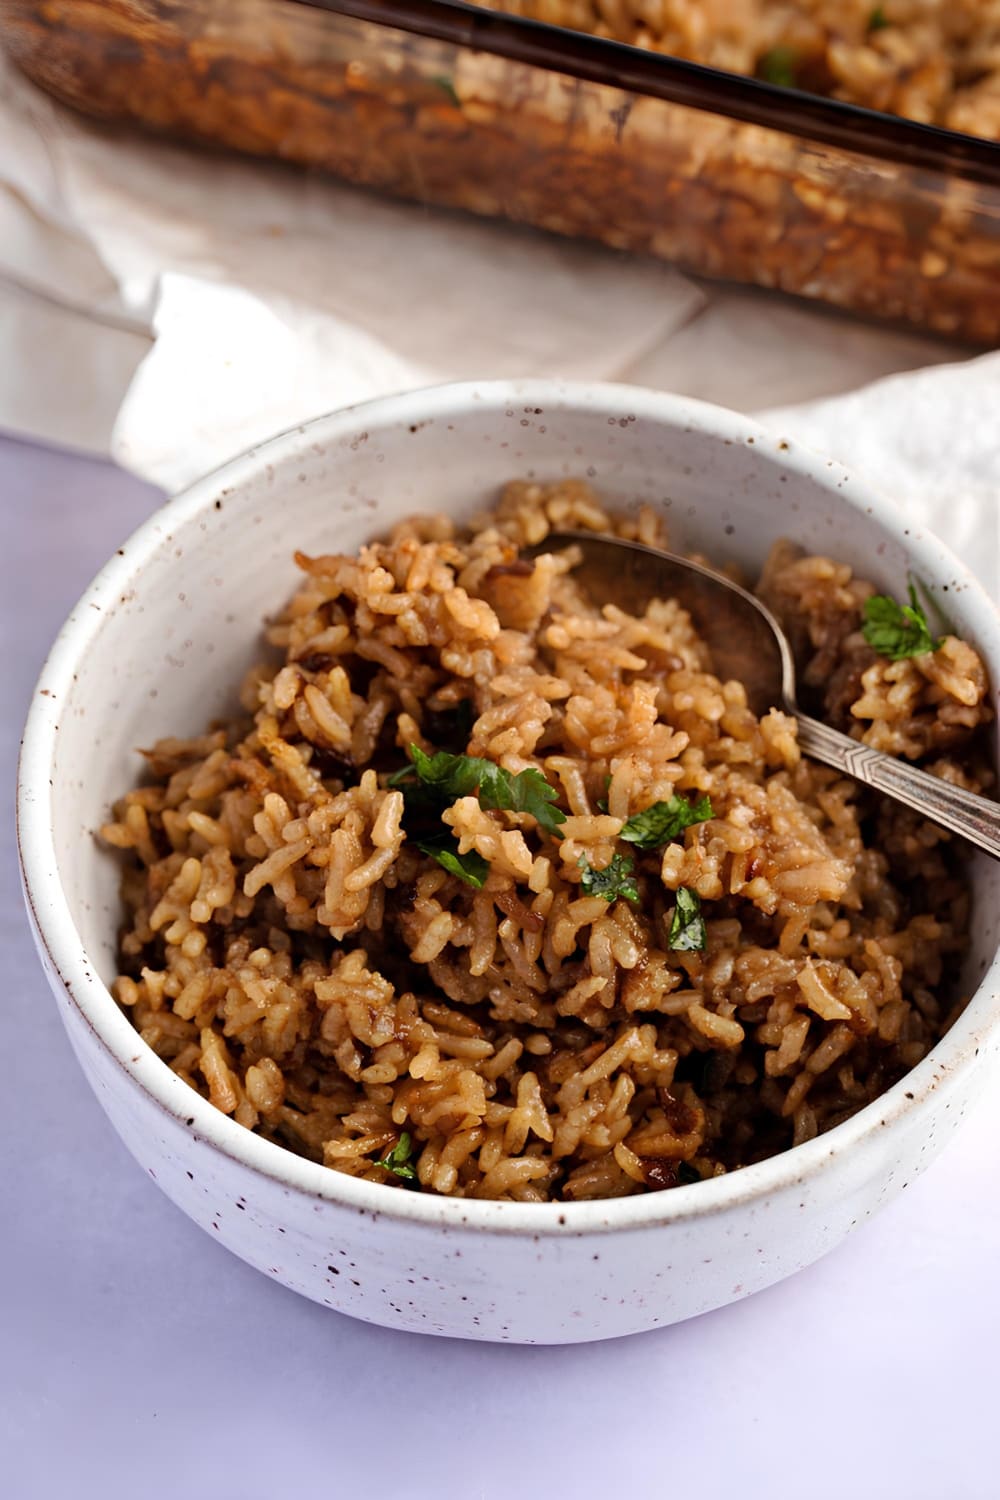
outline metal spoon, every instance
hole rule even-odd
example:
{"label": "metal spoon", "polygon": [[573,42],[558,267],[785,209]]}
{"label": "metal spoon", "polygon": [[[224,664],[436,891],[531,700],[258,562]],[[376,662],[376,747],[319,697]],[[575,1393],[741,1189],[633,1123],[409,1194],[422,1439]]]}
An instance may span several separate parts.
{"label": "metal spoon", "polygon": [[797,720],[799,744],[805,754],[852,777],[915,810],[1000,859],[1000,805],[915,768],[910,763],[868,747],[803,713],[796,704],[795,666],[787,638],[774,616],[756,597],[723,576],[686,559],[637,543],[589,533],[566,531],[549,534],[544,543],[524,550],[529,557],[572,545],[583,555],[572,574],[596,599],[617,605],[631,615],[640,612],[652,598],[673,598],[688,611],[698,632],[710,648],[717,676],[743,683],[750,706],[759,715],[776,706]]}

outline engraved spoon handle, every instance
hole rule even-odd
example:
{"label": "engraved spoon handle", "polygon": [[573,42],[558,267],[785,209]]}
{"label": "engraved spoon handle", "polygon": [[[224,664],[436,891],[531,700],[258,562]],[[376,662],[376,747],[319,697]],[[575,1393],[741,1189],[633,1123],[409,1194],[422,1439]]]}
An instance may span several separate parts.
{"label": "engraved spoon handle", "polygon": [[861,744],[842,733],[796,711],[801,750],[814,759],[839,770],[901,802],[974,844],[995,858],[1000,859],[1000,805],[916,768],[907,762]]}

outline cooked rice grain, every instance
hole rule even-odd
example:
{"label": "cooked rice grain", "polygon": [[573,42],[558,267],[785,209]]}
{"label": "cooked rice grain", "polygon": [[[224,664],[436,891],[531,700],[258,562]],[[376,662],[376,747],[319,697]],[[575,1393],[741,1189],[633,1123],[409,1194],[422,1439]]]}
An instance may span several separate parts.
{"label": "cooked rice grain", "polygon": [[[195,740],[163,739],[146,754],[149,783],[124,795],[103,835],[126,859],[118,997],[146,1042],[193,1088],[243,1125],[346,1174],[403,1186],[384,1161],[407,1131],[419,1187],[436,1193],[533,1201],[626,1195],[717,1175],[804,1141],[849,1116],[920,1060],[950,1020],[948,983],[966,939],[969,899],[958,852],[945,832],[799,754],[794,721],[776,709],[758,720],[739,683],[719,681],[687,614],[666,600],[633,617],[581,597],[564,553],[524,563],[517,549],[567,525],[666,542],[658,517],[611,518],[583,483],[508,485],[497,510],[468,533],[442,518],[410,521],[357,556],[298,557],[306,579],[267,637],[279,658],[247,679],[243,718]],[[786,623],[817,709],[864,740],[973,788],[989,784],[976,733],[988,717],[985,672],[973,649],[950,636],[933,655],[892,663],[874,655],[859,631],[868,585],[843,565],[778,545],[759,587]],[[386,784],[413,742],[543,771],[568,815],[556,839],[525,813],[484,810],[475,795],[458,798],[442,815],[463,854],[473,851],[491,866],[481,891],[461,882],[407,838],[404,794]],[[600,871],[619,851],[623,820],[674,794],[711,797],[713,815],[658,851],[629,848],[642,902],[606,901],[581,889],[581,860]],[[699,893],[708,937],[706,951],[671,951],[667,939],[678,886]]]}
{"label": "cooked rice grain", "polygon": [[488,6],[742,74],[749,74],[856,104],[992,139],[1000,139],[1000,0],[803,0],[623,0],[479,0]]}

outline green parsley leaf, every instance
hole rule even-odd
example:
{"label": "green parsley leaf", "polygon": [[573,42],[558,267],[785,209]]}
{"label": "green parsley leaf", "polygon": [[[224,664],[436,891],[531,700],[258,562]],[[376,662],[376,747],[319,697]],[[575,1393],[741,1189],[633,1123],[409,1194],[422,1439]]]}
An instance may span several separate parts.
{"label": "green parsley leaf", "polygon": [[555,805],[559,795],[538,769],[528,768],[515,774],[486,759],[442,751],[429,756],[415,744],[410,746],[411,765],[389,778],[389,785],[405,788],[414,773],[421,783],[449,802],[476,793],[481,807],[487,810],[505,810],[530,813],[547,832],[555,833],[567,816]]}
{"label": "green parsley leaf", "polygon": [[886,28],[890,24],[885,14],[884,7],[878,4],[871,12],[867,25],[867,29],[869,33],[876,32]]}
{"label": "green parsley leaf", "polygon": [[482,768],[491,763],[461,754],[440,751],[428,756],[418,745],[410,744],[410,763],[388,778],[388,785],[404,787],[418,782],[438,793],[442,799],[453,801],[459,797],[469,795],[476,789],[483,773]]}
{"label": "green parsley leaf", "polygon": [[424,784],[440,789],[452,798],[471,794],[475,790],[490,764],[481,758],[441,751],[429,756],[416,745],[411,743],[410,750],[412,763],[420,779]]}
{"label": "green parsley leaf", "polygon": [[444,92],[453,106],[460,107],[460,99],[455,88],[452,78],[447,75],[439,75],[433,77],[430,81]]}
{"label": "green parsley leaf", "polygon": [[488,762],[492,767],[492,774],[479,785],[479,801],[484,808],[502,809],[532,814],[540,826],[554,833],[567,817],[556,804],[559,795],[538,769],[529,767],[515,775]]}
{"label": "green parsley leaf", "polygon": [[412,1153],[411,1138],[409,1132],[402,1132],[397,1143],[385,1157],[377,1160],[376,1164],[406,1181],[416,1184],[418,1180],[416,1170],[410,1160]]}
{"label": "green parsley leaf", "polygon": [[460,856],[457,842],[441,829],[440,814],[444,807],[461,797],[476,794],[481,807],[488,810],[507,810],[530,813],[540,826],[559,837],[558,828],[566,816],[555,804],[559,795],[540,771],[531,767],[515,775],[490,760],[442,751],[429,755],[415,744],[410,744],[411,762],[387,778],[387,784],[404,792],[409,835],[417,847],[470,886],[481,890],[489,872],[489,863],[474,851]]}
{"label": "green parsley leaf", "polygon": [[700,900],[695,890],[682,886],[676,891],[676,903],[668,937],[668,947],[674,951],[703,951],[707,944],[707,934],[700,907]]}
{"label": "green parsley leaf", "polygon": [[955,634],[955,628],[952,621],[942,608],[938,600],[930,588],[918,577],[914,582],[917,590],[921,597],[929,620],[933,618],[936,626],[942,637]]}
{"label": "green parsley leaf", "polygon": [[681,1160],[677,1166],[677,1175],[678,1185],[688,1185],[702,1181],[701,1175],[695,1167],[688,1162]]}
{"label": "green parsley leaf", "polygon": [[456,841],[443,839],[437,840],[416,841],[416,847],[434,859],[446,870],[476,889],[482,889],[491,867],[487,860],[473,850],[463,855],[459,853],[459,847]]}
{"label": "green parsley leaf", "polygon": [[714,815],[710,798],[706,794],[693,803],[675,794],[668,800],[657,801],[644,811],[630,817],[622,827],[619,837],[641,849],[655,849],[667,844],[688,827],[711,819]]}
{"label": "green parsley leaf", "polygon": [[772,84],[784,87],[795,87],[797,79],[798,57],[794,50],[786,46],[776,46],[761,57],[758,64],[758,73],[761,78]]}
{"label": "green parsley leaf", "polygon": [[582,872],[581,884],[585,894],[598,896],[610,903],[622,896],[637,905],[640,899],[633,873],[633,861],[631,857],[615,854],[609,864],[601,870],[594,870],[585,854],[580,856],[578,865]]}
{"label": "green parsley leaf", "polygon": [[941,643],[931,635],[926,616],[917,598],[916,591],[912,582],[909,587],[910,605],[900,605],[889,596],[875,595],[865,600],[862,633],[865,639],[878,653],[895,661],[935,651]]}

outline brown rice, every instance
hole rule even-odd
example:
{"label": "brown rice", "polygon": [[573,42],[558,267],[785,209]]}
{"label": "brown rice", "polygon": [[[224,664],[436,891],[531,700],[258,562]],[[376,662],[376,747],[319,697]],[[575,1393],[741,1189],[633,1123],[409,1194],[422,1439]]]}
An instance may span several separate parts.
{"label": "brown rice", "polygon": [[479,0],[488,6],[742,74],[746,74],[982,137],[1000,140],[1000,0],[765,0]]}
{"label": "brown rice", "polygon": [[[969,901],[958,852],[944,831],[800,756],[794,721],[776,709],[757,719],[739,682],[720,682],[687,614],[666,600],[633,617],[583,598],[573,581],[571,552],[518,557],[556,525],[609,530],[664,545],[658,518],[611,518],[583,483],[508,485],[497,510],[466,533],[442,518],[413,520],[356,556],[299,557],[305,582],[266,635],[278,657],[245,684],[243,717],[192,740],[162,740],[146,753],[148,782],[123,796],[102,836],[124,854],[125,923],[115,993],[146,1042],[192,1087],[244,1126],[350,1175],[434,1192],[529,1201],[618,1196],[717,1175],[809,1139],[852,1114],[918,1062],[947,1025],[957,998],[949,981],[966,936]],[[897,662],[875,655],[858,630],[869,586],[842,564],[778,545],[759,585],[790,630],[815,706],[865,740],[971,786],[988,784],[975,733],[988,717],[984,668],[972,648],[949,635],[935,652]],[[565,822],[549,832],[528,812],[491,809],[474,791],[441,806],[438,830],[490,868],[478,890],[416,847],[405,792],[389,782],[413,746],[479,756],[516,773],[533,766],[557,793]],[[620,843],[623,821],[672,795],[711,799],[711,816],[650,851]],[[669,946],[680,887],[700,897],[707,941],[703,952]],[[629,848],[638,900],[606,900],[582,884]]]}

